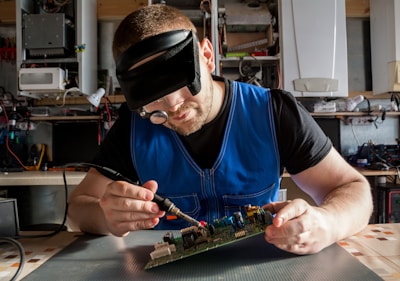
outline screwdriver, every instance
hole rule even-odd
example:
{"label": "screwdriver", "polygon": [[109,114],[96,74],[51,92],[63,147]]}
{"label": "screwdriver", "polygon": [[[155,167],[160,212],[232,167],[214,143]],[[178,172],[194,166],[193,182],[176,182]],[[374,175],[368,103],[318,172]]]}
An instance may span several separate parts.
{"label": "screwdriver", "polygon": [[[154,192],[154,197],[152,201],[158,205],[161,210],[171,213],[183,219],[192,225],[203,228],[202,224],[197,220],[190,216],[184,213],[170,200],[159,195]],[[137,183],[135,183],[131,180],[120,173],[110,168],[89,163],[81,163],[80,165],[92,167],[101,170],[108,177],[113,180],[118,180],[125,181],[129,183],[137,185]]]}

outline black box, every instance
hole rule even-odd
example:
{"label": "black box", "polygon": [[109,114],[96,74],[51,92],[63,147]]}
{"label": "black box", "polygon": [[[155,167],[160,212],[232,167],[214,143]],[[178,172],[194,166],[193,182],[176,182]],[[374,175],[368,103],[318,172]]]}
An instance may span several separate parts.
{"label": "black box", "polygon": [[376,185],[377,190],[378,194],[377,202],[378,212],[378,223],[400,223],[400,184],[387,183],[381,184]]}
{"label": "black box", "polygon": [[13,237],[18,236],[19,232],[19,226],[17,206],[17,201],[16,199],[8,198],[0,198],[0,237]]}

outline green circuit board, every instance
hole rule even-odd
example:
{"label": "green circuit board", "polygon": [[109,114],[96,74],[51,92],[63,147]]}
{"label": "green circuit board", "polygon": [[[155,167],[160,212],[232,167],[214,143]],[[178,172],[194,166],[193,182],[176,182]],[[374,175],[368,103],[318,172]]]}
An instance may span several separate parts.
{"label": "green circuit board", "polygon": [[266,226],[272,223],[272,216],[270,212],[264,210],[259,207],[252,207],[251,211],[246,212],[245,216],[236,214],[230,218],[225,217],[215,221],[202,227],[191,226],[180,230],[180,235],[174,238],[172,232],[166,232],[162,240],[154,245],[154,250],[150,254],[150,259],[144,269],[149,269],[169,263],[226,245],[243,240],[264,232]]}

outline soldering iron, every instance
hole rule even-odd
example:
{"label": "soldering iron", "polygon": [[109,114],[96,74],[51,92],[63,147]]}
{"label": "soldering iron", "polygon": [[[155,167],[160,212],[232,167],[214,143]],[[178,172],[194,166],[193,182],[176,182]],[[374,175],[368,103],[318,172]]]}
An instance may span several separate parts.
{"label": "soldering iron", "polygon": [[[195,219],[184,213],[170,200],[159,195],[154,192],[154,197],[152,201],[156,203],[161,210],[171,213],[183,219],[192,225],[199,227],[203,227],[201,223]],[[132,184],[136,185],[138,184],[134,182],[120,173],[109,168],[89,163],[82,163],[79,165],[85,166],[92,167],[97,169],[102,172],[108,177],[113,180],[125,181]]]}

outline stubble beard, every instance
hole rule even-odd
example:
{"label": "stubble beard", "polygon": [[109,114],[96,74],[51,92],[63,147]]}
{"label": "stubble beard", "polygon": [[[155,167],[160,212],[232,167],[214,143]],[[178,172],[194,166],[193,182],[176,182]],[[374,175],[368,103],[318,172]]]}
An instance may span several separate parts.
{"label": "stubble beard", "polygon": [[178,114],[185,111],[190,108],[195,111],[195,116],[189,120],[179,125],[178,126],[170,123],[166,124],[166,126],[177,132],[179,134],[183,136],[188,136],[196,132],[202,128],[206,122],[212,108],[213,97],[214,93],[212,91],[212,85],[209,86],[208,93],[209,93],[204,100],[202,108],[199,108],[196,103],[182,104],[182,107],[177,111],[177,115]]}

